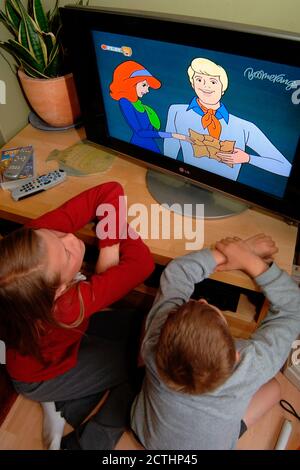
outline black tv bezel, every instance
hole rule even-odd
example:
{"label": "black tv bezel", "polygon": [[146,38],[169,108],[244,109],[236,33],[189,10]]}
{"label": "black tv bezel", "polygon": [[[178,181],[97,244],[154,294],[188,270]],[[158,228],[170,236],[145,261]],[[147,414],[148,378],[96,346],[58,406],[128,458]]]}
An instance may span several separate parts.
{"label": "black tv bezel", "polygon": [[266,209],[284,218],[298,223],[300,218],[300,138],[299,140],[291,172],[283,199],[267,194],[263,192],[179,161],[167,158],[161,159],[158,166],[156,153],[119,140],[109,136],[100,84],[94,47],[91,31],[96,30],[128,35],[145,38],[153,39],[153,31],[155,31],[155,39],[178,44],[178,36],[181,44],[235,54],[300,67],[300,36],[295,34],[229,23],[157,14],[116,9],[66,6],[60,9],[63,25],[65,49],[69,55],[79,97],[87,138],[90,140],[133,158],[138,162],[184,178],[194,184],[223,193],[246,202],[252,206]]}

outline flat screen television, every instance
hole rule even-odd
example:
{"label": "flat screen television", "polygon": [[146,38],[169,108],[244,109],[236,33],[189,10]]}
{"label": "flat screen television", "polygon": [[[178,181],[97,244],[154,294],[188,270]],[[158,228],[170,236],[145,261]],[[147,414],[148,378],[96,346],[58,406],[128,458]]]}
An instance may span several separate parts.
{"label": "flat screen television", "polygon": [[151,168],[160,171],[149,173],[147,179],[149,190],[161,203],[204,203],[205,216],[221,217],[242,209],[237,201],[269,210],[289,220],[299,222],[300,215],[300,36],[292,34],[228,23],[125,10],[70,7],[61,8],[64,31],[64,40],[74,74],[88,139],[145,163]]}

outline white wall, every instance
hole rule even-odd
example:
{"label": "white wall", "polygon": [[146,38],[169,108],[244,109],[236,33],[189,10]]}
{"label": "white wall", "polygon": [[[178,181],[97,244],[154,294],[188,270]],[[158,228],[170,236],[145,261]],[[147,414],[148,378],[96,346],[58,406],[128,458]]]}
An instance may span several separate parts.
{"label": "white wall", "polygon": [[[6,141],[21,129],[25,125],[27,118],[29,109],[23,96],[15,74],[11,69],[9,65],[1,55],[0,57],[0,80],[4,81],[6,90],[6,100],[5,104],[0,104],[0,138]],[[0,40],[7,40],[10,36],[4,26],[0,22]],[[12,67],[14,63],[10,56],[0,49],[0,53],[4,53]],[[5,3],[4,0],[0,0],[0,7],[2,11]]]}
{"label": "white wall", "polygon": [[300,0],[214,0],[210,1],[204,0],[150,0],[142,2],[139,0],[90,0],[90,5],[125,8],[140,10],[163,12],[229,21],[252,25],[256,25],[300,33]]}

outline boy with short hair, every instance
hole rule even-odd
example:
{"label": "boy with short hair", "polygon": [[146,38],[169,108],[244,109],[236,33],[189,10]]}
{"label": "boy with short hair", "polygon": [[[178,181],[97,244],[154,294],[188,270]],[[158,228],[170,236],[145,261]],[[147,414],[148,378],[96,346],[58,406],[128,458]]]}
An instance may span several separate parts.
{"label": "boy with short hair", "polygon": [[[186,255],[171,262],[162,274],[159,291],[146,322],[146,334],[141,348],[146,367],[146,376],[141,390],[132,407],[132,427],[145,448],[154,450],[173,449],[234,449],[240,435],[280,399],[280,388],[274,377],[288,356],[293,341],[300,333],[300,290],[293,280],[274,263],[270,266],[267,261],[277,250],[273,241],[264,235],[259,235],[246,241],[236,238],[228,238],[217,243],[214,250],[206,249]],[[198,302],[190,300],[195,284],[209,276],[215,269],[222,270],[240,269],[252,277],[261,288],[271,304],[268,314],[260,326],[248,340],[233,340],[225,318],[217,307],[210,305],[203,299]]]}

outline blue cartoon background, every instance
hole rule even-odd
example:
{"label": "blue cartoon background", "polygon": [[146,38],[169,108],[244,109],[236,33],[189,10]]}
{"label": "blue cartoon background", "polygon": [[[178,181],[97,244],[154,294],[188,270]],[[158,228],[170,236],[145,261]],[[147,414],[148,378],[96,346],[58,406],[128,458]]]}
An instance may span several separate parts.
{"label": "blue cartoon background", "polygon": [[[127,46],[132,48],[132,55],[130,59],[143,64],[148,71],[162,82],[161,88],[157,90],[151,90],[142,101],[154,108],[161,120],[161,130],[165,131],[168,110],[170,105],[177,104],[189,103],[194,95],[187,73],[188,66],[195,57],[203,57],[211,60],[222,66],[226,70],[229,80],[229,86],[223,97],[222,101],[231,113],[256,124],[285,157],[292,163],[298,142],[300,123],[300,107],[293,104],[291,98],[293,90],[288,88],[286,84],[258,78],[249,79],[245,71],[250,68],[256,71],[263,71],[273,75],[281,75],[290,81],[297,80],[298,69],[293,67],[209,50],[114,34],[101,32],[93,32],[94,41],[101,85],[110,135],[121,140],[130,141],[131,132],[121,113],[117,102],[110,97],[109,89],[114,69],[122,62],[129,59],[120,53],[101,49],[101,43],[116,47]],[[244,184],[279,197],[283,196],[287,181],[285,177],[277,175],[248,164],[243,164],[237,181]],[[163,139],[157,139],[158,146],[163,154]],[[182,159],[182,155],[178,155],[178,159]]]}

